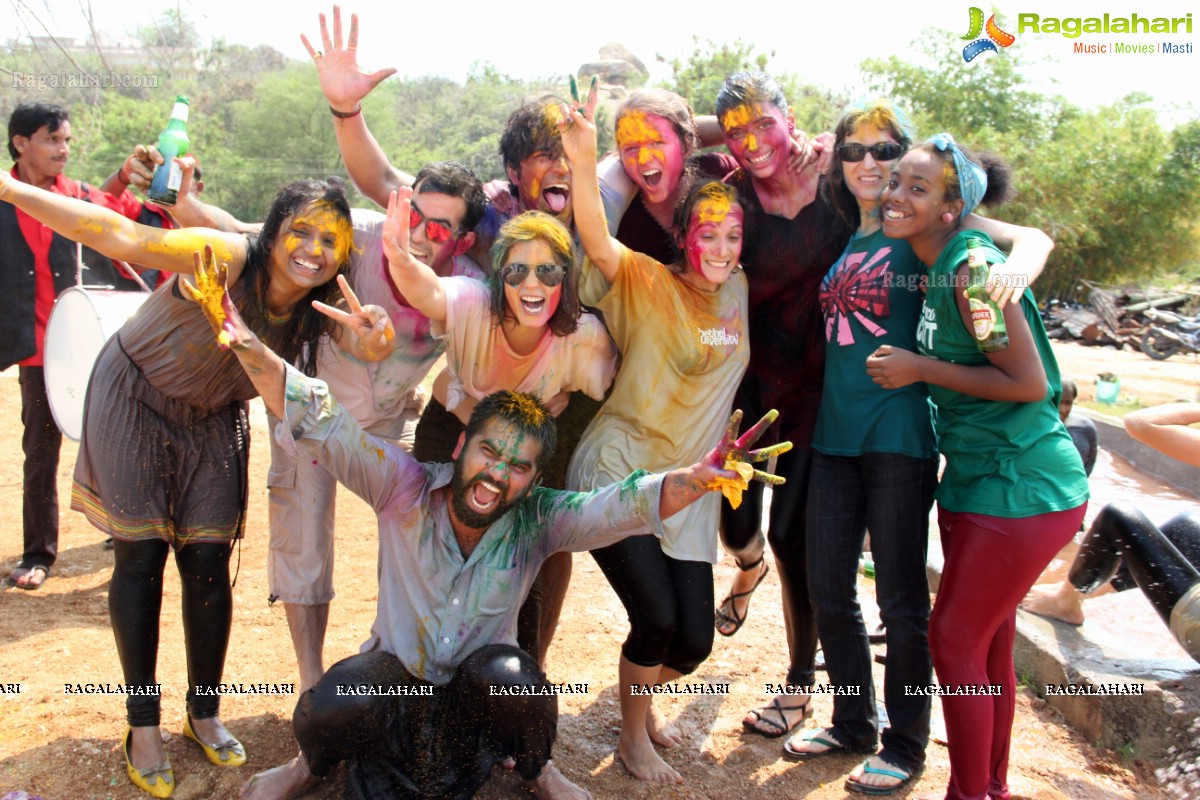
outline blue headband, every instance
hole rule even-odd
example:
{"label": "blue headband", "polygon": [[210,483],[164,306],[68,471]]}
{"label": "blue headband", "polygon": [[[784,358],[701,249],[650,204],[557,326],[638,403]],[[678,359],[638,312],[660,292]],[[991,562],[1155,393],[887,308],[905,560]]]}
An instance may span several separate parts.
{"label": "blue headband", "polygon": [[960,192],[964,205],[962,216],[969,214],[978,206],[987,189],[987,175],[984,169],[966,157],[949,133],[939,133],[929,139],[929,143],[942,151],[948,151],[952,156],[958,177]]}

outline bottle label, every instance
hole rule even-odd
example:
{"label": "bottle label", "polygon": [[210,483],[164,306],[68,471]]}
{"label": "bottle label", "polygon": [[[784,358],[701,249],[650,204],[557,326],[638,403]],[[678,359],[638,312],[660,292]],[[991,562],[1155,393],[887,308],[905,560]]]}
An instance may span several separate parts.
{"label": "bottle label", "polygon": [[986,302],[971,298],[969,302],[971,317],[975,338],[981,342],[986,340],[995,326],[995,313],[992,307]]}
{"label": "bottle label", "polygon": [[182,172],[181,168],[176,162],[172,161],[170,165],[170,169],[167,181],[167,188],[171,191],[176,192],[180,189],[182,180]]}

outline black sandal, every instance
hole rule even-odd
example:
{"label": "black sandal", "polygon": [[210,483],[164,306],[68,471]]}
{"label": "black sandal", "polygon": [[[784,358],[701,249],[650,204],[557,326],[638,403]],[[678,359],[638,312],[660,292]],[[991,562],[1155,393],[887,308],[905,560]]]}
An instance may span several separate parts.
{"label": "black sandal", "polygon": [[[753,722],[742,721],[743,728],[748,732],[758,734],[768,738],[778,738],[789,734],[806,720],[810,713],[811,697],[807,698],[804,703],[792,705],[783,705],[778,695],[767,705],[760,708],[753,709],[748,713],[755,718]],[[786,712],[801,710],[801,716],[789,726]],[[765,715],[772,712],[779,716],[779,722]],[[771,730],[764,730],[758,725],[766,725]]]}
{"label": "black sandal", "polygon": [[[761,556],[756,562],[746,567],[743,571],[747,571],[762,565],[762,569],[758,578],[754,585],[747,591],[728,595],[716,609],[714,625],[718,633],[729,638],[738,632],[747,618],[749,605],[747,599],[746,613],[740,617],[737,613],[735,601],[743,597],[750,598],[769,573],[769,565],[765,564]],[[725,626],[734,626],[729,632],[721,629]]]}

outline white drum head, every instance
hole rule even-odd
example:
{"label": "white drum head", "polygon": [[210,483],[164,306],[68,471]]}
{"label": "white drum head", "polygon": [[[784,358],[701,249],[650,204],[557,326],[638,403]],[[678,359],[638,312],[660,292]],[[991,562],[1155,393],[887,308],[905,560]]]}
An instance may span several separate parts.
{"label": "white drum head", "polygon": [[93,367],[104,344],[145,301],[150,294],[71,287],[58,296],[47,324],[44,347],[44,373],[50,407],[57,424],[65,435],[76,441],[80,439],[83,427],[83,413],[86,390]]}

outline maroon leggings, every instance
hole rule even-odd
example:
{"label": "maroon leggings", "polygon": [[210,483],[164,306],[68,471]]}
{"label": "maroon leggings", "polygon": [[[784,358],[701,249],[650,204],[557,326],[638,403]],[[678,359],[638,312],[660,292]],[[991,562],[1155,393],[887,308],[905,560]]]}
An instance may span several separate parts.
{"label": "maroon leggings", "polygon": [[946,800],[1006,800],[1009,796],[1006,779],[1011,730],[1015,708],[1015,678],[1012,654],[1017,606],[1044,568],[1080,527],[1087,503],[1073,509],[1022,518],[1004,518],[965,512],[953,512],[940,508],[938,516],[945,566],[930,620],[929,643],[937,676],[941,687],[1000,686],[999,696],[961,694],[941,698],[948,737],[951,772]]}

